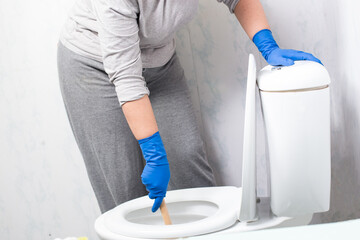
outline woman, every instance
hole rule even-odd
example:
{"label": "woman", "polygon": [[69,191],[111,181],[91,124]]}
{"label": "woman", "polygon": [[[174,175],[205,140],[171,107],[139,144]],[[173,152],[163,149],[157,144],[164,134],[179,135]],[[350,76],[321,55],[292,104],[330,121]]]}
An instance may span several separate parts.
{"label": "woman", "polygon": [[[102,213],[128,200],[145,195],[149,192],[149,198],[154,199],[153,212],[157,210],[166,194],[167,189],[178,189],[191,187],[214,186],[215,182],[212,170],[208,163],[202,140],[200,136],[183,70],[175,52],[174,33],[194,16],[197,10],[198,0],[79,0],[74,7],[63,29],[58,46],[58,68],[61,91],[69,120],[76,140],[83,157],[89,178],[98,201]],[[276,65],[292,65],[294,60],[311,60],[322,63],[310,54],[298,51],[280,49],[273,38],[261,4],[258,0],[217,0],[227,5],[231,13],[235,15],[249,37],[253,41],[269,64]]]}

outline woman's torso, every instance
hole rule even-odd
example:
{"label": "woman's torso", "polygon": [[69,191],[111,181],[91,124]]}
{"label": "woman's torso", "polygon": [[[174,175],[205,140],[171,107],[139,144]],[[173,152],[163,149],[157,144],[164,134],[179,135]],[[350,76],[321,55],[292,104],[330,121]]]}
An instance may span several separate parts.
{"label": "woman's torso", "polygon": [[[191,20],[197,11],[198,5],[198,0],[121,0],[128,2],[128,6],[135,9],[138,13],[138,20],[141,55],[144,68],[162,66],[172,55],[175,50],[175,45],[174,34],[181,26]],[[98,31],[99,25],[92,7],[92,1],[98,0],[77,0],[70,13],[61,33],[60,39],[63,44],[71,50],[87,57],[100,61],[102,61],[102,57],[98,35]]]}

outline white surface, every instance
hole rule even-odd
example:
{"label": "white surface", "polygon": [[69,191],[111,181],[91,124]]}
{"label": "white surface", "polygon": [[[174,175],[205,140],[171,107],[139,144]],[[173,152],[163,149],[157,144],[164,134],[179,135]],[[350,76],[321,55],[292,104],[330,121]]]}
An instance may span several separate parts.
{"label": "white surface", "polygon": [[257,231],[236,233],[208,236],[203,236],[188,238],[190,240],[232,240],[236,239],[249,240],[290,240],[317,240],[324,239],[329,240],[352,239],[359,239],[360,233],[360,219],[355,219],[357,220],[352,220],[341,222],[303,226],[285,228],[267,229]]}
{"label": "white surface", "polygon": [[295,61],[295,64],[291,66],[276,67],[269,65],[265,67],[259,72],[257,81],[259,86],[260,90],[265,91],[281,91],[296,90],[307,89],[326,86],[330,84],[330,77],[328,72],[324,66],[318,63],[311,61]]}
{"label": "white surface", "polygon": [[256,205],[256,148],[255,150],[256,142],[256,123],[255,106],[256,70],[256,64],[254,56],[251,54],[249,55],[248,70],[247,82],[246,101],[245,112],[243,146],[242,180],[242,198],[240,210],[239,220],[245,222],[252,221],[257,218]]}
{"label": "white surface", "polygon": [[330,196],[331,170],[330,131],[330,106],[329,87],[321,90],[317,90],[298,92],[261,92],[261,99],[263,108],[266,130],[269,147],[269,152],[271,187],[271,206],[274,213],[278,216],[287,216],[291,217],[303,214],[318,212],[323,212],[329,210]]}

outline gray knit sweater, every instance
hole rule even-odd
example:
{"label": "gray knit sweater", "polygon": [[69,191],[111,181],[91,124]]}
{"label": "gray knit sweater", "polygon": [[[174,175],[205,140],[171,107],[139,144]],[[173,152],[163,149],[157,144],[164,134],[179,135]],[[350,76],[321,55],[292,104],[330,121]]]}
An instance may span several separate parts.
{"label": "gray knit sweater", "polygon": [[[77,0],[72,9],[60,35],[60,40],[64,46],[81,55],[102,62],[110,80],[115,86],[119,102],[121,106],[126,102],[138,99],[150,94],[142,74],[142,68],[150,68],[162,66],[170,59],[175,50],[174,34],[181,26],[190,21],[197,11],[198,0]],[[226,4],[233,14],[235,7],[239,0],[216,0]]]}

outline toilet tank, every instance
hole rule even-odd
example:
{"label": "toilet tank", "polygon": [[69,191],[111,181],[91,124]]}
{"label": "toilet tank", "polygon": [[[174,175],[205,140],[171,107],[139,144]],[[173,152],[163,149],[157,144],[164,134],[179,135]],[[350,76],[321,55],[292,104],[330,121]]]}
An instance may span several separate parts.
{"label": "toilet tank", "polygon": [[331,167],[330,140],[330,98],[329,91],[330,77],[324,66],[318,63],[310,61],[295,61],[295,65],[284,67],[265,66],[259,73],[257,81],[260,92],[263,116],[265,125],[270,169],[270,186],[271,208],[274,215],[292,217],[319,212],[329,211],[330,201]]}

